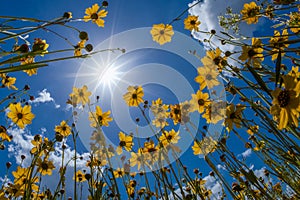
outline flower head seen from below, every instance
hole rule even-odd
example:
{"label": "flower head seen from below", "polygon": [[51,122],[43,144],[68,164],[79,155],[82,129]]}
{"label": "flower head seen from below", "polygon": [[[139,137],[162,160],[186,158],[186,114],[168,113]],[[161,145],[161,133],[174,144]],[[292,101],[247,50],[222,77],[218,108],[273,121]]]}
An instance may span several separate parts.
{"label": "flower head seen from below", "polygon": [[281,129],[286,128],[289,123],[294,124],[297,128],[298,126],[298,122],[300,107],[300,99],[299,95],[300,91],[300,83],[294,76],[286,75],[281,78],[283,78],[284,88],[276,88],[272,93],[273,99],[273,103],[272,101],[273,106],[271,107],[270,112],[273,116],[274,120],[278,121],[278,129],[283,130]]}
{"label": "flower head seen from below", "polygon": [[73,181],[74,180],[77,182],[83,182],[88,180],[85,178],[85,174],[80,170],[79,169],[73,177]]}
{"label": "flower head seen from below", "polygon": [[37,167],[38,165],[37,171],[41,173],[43,175],[47,175],[51,176],[52,174],[52,170],[56,168],[55,167],[52,161],[47,160],[49,159],[44,158],[43,160],[40,158],[38,158],[37,163]]}
{"label": "flower head seen from below", "polygon": [[192,106],[193,109],[191,110],[196,111],[196,109],[199,113],[203,113],[206,107],[207,108],[211,103],[211,101],[209,99],[209,95],[208,93],[204,93],[200,90],[198,90],[196,94],[192,94],[192,100],[190,102]]}
{"label": "flower head seen from below", "polygon": [[198,26],[200,25],[200,21],[198,20],[198,16],[195,16],[191,15],[187,17],[184,21],[184,26],[185,26],[184,28],[188,30],[193,31],[191,30],[199,31],[199,30]]}
{"label": "flower head seen from below", "polygon": [[60,125],[55,126],[55,132],[56,132],[65,137],[69,136],[71,133],[71,127],[66,123],[67,122],[63,120],[60,124]]}
{"label": "flower head seen from below", "polygon": [[154,41],[162,45],[168,42],[171,42],[172,37],[174,34],[173,28],[172,25],[167,25],[160,23],[162,24],[154,24],[150,32],[152,36],[153,41]]}
{"label": "flower head seen from below", "polygon": [[193,152],[194,150],[194,155],[198,155],[200,154],[207,155],[209,153],[214,152],[217,144],[217,140],[216,142],[212,137],[205,137],[200,141],[194,141],[194,145],[192,147]]}
{"label": "flower head seen from below", "polygon": [[246,60],[255,67],[258,68],[261,66],[261,63],[264,59],[264,55],[262,54],[263,50],[263,48],[261,40],[257,38],[252,38],[252,46],[250,46],[246,45],[242,46],[242,53],[239,57],[240,60],[244,62]]}
{"label": "flower head seen from below", "polygon": [[11,139],[7,133],[7,130],[4,126],[0,125],[0,137],[2,140],[3,142],[5,140],[9,142],[11,141]]}
{"label": "flower head seen from below", "polygon": [[[35,62],[34,59],[34,57],[28,56],[29,57],[22,58],[20,59],[21,63],[21,65],[27,65],[31,64]],[[38,74],[37,73],[37,68],[30,68],[32,69],[22,70],[30,76]]]}
{"label": "flower head seen from below", "polygon": [[84,17],[84,21],[87,22],[91,20],[92,20],[92,22],[97,24],[100,27],[104,27],[104,25],[105,21],[102,19],[106,17],[108,12],[103,9],[98,12],[99,8],[100,8],[98,4],[97,3],[93,5],[92,6],[92,7],[86,9],[85,13],[86,15]]}
{"label": "flower head seen from below", "polygon": [[18,88],[14,86],[15,82],[16,82],[16,78],[12,77],[11,78],[8,74],[4,73],[0,73],[0,77],[2,80],[1,79],[2,87],[7,87],[9,89],[17,90]]}
{"label": "flower head seen from below", "polygon": [[132,106],[137,107],[140,103],[144,102],[143,98],[144,94],[143,88],[140,86],[130,86],[127,88],[128,92],[122,96],[128,106]]}
{"label": "flower head seen from below", "polygon": [[181,123],[181,117],[182,119],[181,112],[181,108],[180,104],[176,104],[174,105],[170,105],[170,117],[173,121],[174,125],[179,124],[177,123]]}
{"label": "flower head seen from below", "polygon": [[233,129],[233,125],[234,125],[238,128],[241,128],[242,122],[242,113],[243,111],[246,107],[240,104],[237,104],[236,106],[233,104],[231,104],[227,106],[226,113],[226,117],[225,122],[226,128],[229,132],[230,131]]}
{"label": "flower head seen from below", "polygon": [[290,15],[290,21],[289,19],[288,24],[290,28],[290,30],[294,33],[298,33],[300,30],[300,13],[298,12],[292,12]]}
{"label": "flower head seen from below", "polygon": [[22,129],[28,124],[31,124],[32,120],[35,116],[35,115],[31,113],[31,107],[30,105],[26,105],[23,107],[22,108],[21,103],[18,103],[14,104],[10,104],[9,107],[10,112],[8,112],[7,116],[18,126]]}
{"label": "flower head seen from below", "polygon": [[218,79],[219,72],[215,69],[211,69],[207,67],[198,67],[197,72],[198,70],[198,75],[195,79],[195,80],[198,84],[199,82],[200,90],[202,90],[207,87],[208,89],[212,89],[214,87],[219,85],[220,83]]}
{"label": "flower head seen from below", "polygon": [[163,131],[161,136],[159,137],[159,141],[161,142],[164,147],[166,147],[170,144],[174,144],[178,143],[179,138],[180,140],[179,131],[176,132],[173,128],[171,131]]}
{"label": "flower head seen from below", "polygon": [[89,95],[90,97],[92,93],[89,91],[88,90],[87,86],[85,85],[81,88],[79,88],[73,87],[73,94],[72,92],[69,96],[71,97],[72,104],[77,104],[81,103],[82,105],[83,106],[84,106],[89,103],[90,103]]}
{"label": "flower head seen from below", "polygon": [[87,40],[83,40],[79,41],[75,47],[73,48],[75,48],[74,51],[74,56],[78,56],[78,57],[82,55],[82,49],[84,49],[86,41]]}
{"label": "flower head seen from below", "polygon": [[245,3],[243,9],[241,11],[243,21],[244,19],[247,23],[248,24],[255,24],[257,23],[260,16],[259,17],[260,11],[260,6],[258,6],[255,2],[251,2],[249,3]]}
{"label": "flower head seen from below", "polygon": [[46,40],[43,40],[39,38],[35,38],[35,40],[32,47],[32,52],[38,53],[43,56],[46,53],[48,53],[47,48],[48,50],[49,44],[46,43]]}
{"label": "flower head seen from below", "polygon": [[128,136],[123,133],[124,132],[120,132],[119,135],[119,145],[116,150],[116,151],[118,155],[122,154],[122,148],[123,148],[127,151],[131,151],[133,144],[134,146],[133,141],[133,137],[130,135]]}
{"label": "flower head seen from below", "polygon": [[274,32],[274,36],[270,39],[269,43],[270,42],[271,47],[273,47],[273,48],[270,53],[271,53],[272,57],[272,60],[275,60],[278,56],[280,51],[282,58],[285,55],[284,50],[286,48],[290,45],[289,44],[284,42],[287,42],[289,38],[289,35],[286,28],[282,32],[281,36],[280,33],[280,32],[276,30]]}
{"label": "flower head seen from below", "polygon": [[104,112],[102,110],[99,106],[96,106],[96,112],[90,112],[89,115],[89,119],[91,123],[90,126],[93,127],[98,127],[106,126],[110,125],[107,123],[110,122],[113,120],[110,116],[110,111]]}

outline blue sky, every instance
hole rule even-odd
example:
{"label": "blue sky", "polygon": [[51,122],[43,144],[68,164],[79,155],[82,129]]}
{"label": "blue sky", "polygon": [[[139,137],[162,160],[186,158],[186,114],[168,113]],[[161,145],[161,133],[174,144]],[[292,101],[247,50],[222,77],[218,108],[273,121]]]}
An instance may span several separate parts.
{"label": "blue sky", "polygon": [[[79,59],[73,59],[75,60],[52,63],[47,67],[38,70],[38,75],[29,78],[25,73],[19,72],[13,74],[17,79],[17,86],[21,87],[25,84],[29,84],[31,89],[29,93],[37,98],[40,97],[38,102],[32,102],[32,111],[35,113],[36,117],[31,125],[25,129],[25,135],[36,134],[43,134],[51,138],[54,134],[53,128],[63,120],[70,117],[70,111],[66,109],[66,102],[78,75],[78,70],[82,69],[83,64],[83,60]],[[119,33],[137,28],[150,27],[154,24],[163,23],[168,23],[186,9],[191,0],[175,1],[168,0],[164,1],[160,0],[144,1],[131,0],[123,1],[109,1],[108,11],[108,15],[105,19],[105,28],[100,28],[91,23],[75,22],[74,26],[89,33],[89,42],[95,46]],[[40,1],[33,0],[23,1],[19,0],[13,1],[3,1],[0,10],[0,15],[26,17],[30,17],[48,20],[60,16],[65,12],[72,12],[74,18],[78,18],[83,17],[86,8],[101,2],[86,0],[62,0]],[[147,48],[130,52],[119,57],[118,64],[126,63],[122,68],[123,72],[132,68],[149,63],[158,63],[173,69],[187,80],[192,89],[196,91],[198,86],[193,80],[196,76],[196,69],[192,64],[173,53],[163,49],[158,49],[158,44],[156,49],[151,49]],[[201,7],[195,7],[190,13],[200,15],[201,27],[204,30],[214,29],[219,30],[216,25],[217,21],[216,16],[224,12],[225,8],[229,5],[238,10],[242,7],[243,3],[248,1],[231,2],[215,1],[205,1]],[[159,85],[159,83],[152,83],[145,85],[145,97],[149,100],[153,100],[160,96],[168,103],[176,103],[176,93],[168,88]],[[36,37],[44,38],[50,44],[49,51],[64,48],[71,48],[65,41],[49,32],[41,31],[41,32],[30,34],[28,40],[31,41]],[[192,150],[188,150],[183,154],[182,159],[190,169],[198,168],[206,175],[210,170],[203,160],[198,158],[192,154]],[[77,32],[70,31],[61,27],[55,27],[55,30],[62,34],[75,44],[79,41]],[[111,101],[115,99],[106,89],[105,92],[100,94],[101,103],[105,110],[111,109]],[[183,20],[177,22],[173,23],[174,30],[185,34],[188,39],[190,36],[190,32],[184,29]],[[232,151],[241,153],[245,150],[242,145],[237,144],[237,140],[231,140],[228,145],[232,146]],[[116,132],[120,129],[114,121],[110,127],[103,130],[110,133]],[[27,144],[28,138],[18,140],[18,146],[21,151],[29,148],[19,144]],[[6,151],[10,156],[10,161],[15,156],[19,156],[19,151],[13,152],[11,148],[12,153]],[[166,79],[173,84],[179,84],[172,77],[167,75]],[[84,144],[79,144],[79,152],[84,154],[85,150]],[[198,50],[202,55],[205,49],[199,42]],[[248,161],[249,165],[258,162],[250,157]],[[130,112],[133,121],[137,114],[134,110]],[[1,159],[7,161],[7,155],[1,153]],[[258,170],[263,166],[257,163],[254,167]],[[252,26],[247,32],[254,32],[256,28]],[[203,40],[203,36],[194,35],[198,40]],[[143,81],[149,74],[145,74],[145,77],[141,77],[139,81]],[[244,152],[245,157],[249,156],[251,152]],[[126,49],[126,46],[113,46],[113,48],[118,47]],[[113,140],[117,138],[117,134],[111,136]],[[171,46],[167,44],[166,48],[174,48]],[[3,172],[0,176],[4,177],[4,170],[0,170]],[[212,183],[211,187],[216,186],[216,183]],[[183,17],[183,19],[189,14],[187,12]],[[186,52],[191,49],[181,49]],[[2,117],[0,123],[5,123]],[[130,39],[134,42],[134,37]],[[218,191],[218,186],[214,189]],[[4,169],[5,165],[0,166]]]}

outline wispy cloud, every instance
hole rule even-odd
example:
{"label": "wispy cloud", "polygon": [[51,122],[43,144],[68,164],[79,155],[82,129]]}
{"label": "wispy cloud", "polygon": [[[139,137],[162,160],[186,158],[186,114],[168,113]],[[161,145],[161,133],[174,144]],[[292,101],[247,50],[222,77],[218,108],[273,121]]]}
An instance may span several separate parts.
{"label": "wispy cloud", "polygon": [[54,99],[51,96],[50,92],[47,91],[47,89],[43,89],[42,91],[38,93],[38,97],[37,97],[33,100],[28,102],[31,103],[37,104],[40,103],[53,102],[55,106],[55,108],[60,108],[60,105],[56,104]]}
{"label": "wispy cloud", "polygon": [[239,157],[241,156],[244,160],[245,159],[251,156],[252,152],[252,150],[251,149],[247,149],[247,150],[243,152],[240,154],[238,154],[238,158]]}
{"label": "wispy cloud", "polygon": [[[239,13],[243,7],[244,3],[249,3],[249,0],[230,1],[216,0],[205,0],[201,3],[200,3],[189,10],[189,14],[198,16],[201,23],[198,30],[209,32],[214,29],[219,36],[221,31],[223,31],[223,28],[219,26],[218,16],[226,14],[226,8],[231,6],[233,13]],[[242,35],[245,34],[250,37],[257,28],[255,25],[251,26],[244,24],[246,23],[241,23],[240,28],[240,32]],[[227,50],[231,51],[236,47],[229,45],[222,45],[220,41],[216,37],[212,37],[212,42],[225,51]],[[202,41],[205,39],[208,39],[208,36],[209,35],[193,31],[192,34],[195,39]],[[199,1],[196,0],[189,4],[189,7]]]}

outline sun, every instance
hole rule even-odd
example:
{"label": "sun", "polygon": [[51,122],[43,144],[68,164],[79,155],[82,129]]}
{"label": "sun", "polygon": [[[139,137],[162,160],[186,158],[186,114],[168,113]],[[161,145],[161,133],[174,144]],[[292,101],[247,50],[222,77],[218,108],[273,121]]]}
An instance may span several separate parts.
{"label": "sun", "polygon": [[121,73],[118,68],[112,65],[106,68],[101,72],[99,80],[98,85],[100,85],[105,88],[109,89],[111,92],[113,88],[117,83],[119,80],[120,82],[120,77]]}

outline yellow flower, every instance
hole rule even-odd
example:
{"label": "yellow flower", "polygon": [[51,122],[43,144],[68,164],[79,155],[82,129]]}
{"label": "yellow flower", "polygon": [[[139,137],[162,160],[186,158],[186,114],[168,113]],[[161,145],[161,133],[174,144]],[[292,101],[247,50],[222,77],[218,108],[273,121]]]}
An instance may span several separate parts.
{"label": "yellow flower", "polygon": [[110,115],[110,111],[104,112],[102,112],[102,109],[98,106],[96,106],[96,112],[89,112],[89,119],[91,123],[90,126],[93,127],[102,126],[106,126],[110,125],[107,123],[113,120],[112,119],[109,115]]}
{"label": "yellow flower", "polygon": [[73,179],[74,181],[76,176],[76,182],[83,182],[87,180],[85,177],[85,174],[80,170],[79,169],[73,177]]}
{"label": "yellow flower", "polygon": [[129,135],[130,136],[126,136],[123,132],[119,132],[119,141],[120,139],[119,145],[116,150],[116,151],[119,156],[122,152],[122,148],[123,148],[127,151],[131,151],[133,145],[134,145],[133,141],[133,137]]}
{"label": "yellow flower", "polygon": [[98,4],[97,3],[95,4],[90,8],[87,8],[85,12],[86,15],[84,17],[84,21],[87,22],[91,20],[92,20],[92,22],[97,24],[100,27],[104,27],[104,22],[106,22],[102,19],[105,17],[106,17],[108,12],[104,10],[100,10],[98,13],[99,8],[100,8]]}
{"label": "yellow flower", "polygon": [[7,140],[9,143],[11,140],[11,139],[7,133],[7,131],[5,127],[1,125],[0,128],[0,139],[1,137],[2,141]]}
{"label": "yellow flower", "polygon": [[173,120],[173,122],[176,126],[177,123],[181,123],[181,108],[179,104],[174,104],[176,105],[170,105],[170,107],[171,113],[170,111],[170,116]]}
{"label": "yellow flower", "polygon": [[147,158],[148,163],[150,166],[155,163],[158,159],[159,157],[159,155],[161,160],[163,158],[158,154],[160,153],[159,151],[159,147],[155,145],[154,141],[153,140],[149,140],[151,141],[145,142],[144,141],[143,154],[145,154],[147,155],[143,158]]}
{"label": "yellow flower", "polygon": [[292,68],[288,74],[288,75],[293,76],[296,78],[300,78],[299,66],[298,68],[298,66],[296,67],[292,66]]}
{"label": "yellow flower", "polygon": [[152,104],[150,108],[155,117],[155,119],[151,123],[157,127],[164,128],[162,127],[168,126],[168,122],[166,120],[169,115],[169,111],[168,113],[167,111],[169,107],[168,105],[163,104],[162,100],[159,97],[156,101],[152,101]]}
{"label": "yellow flower", "polygon": [[198,76],[194,80],[200,84],[200,89],[203,90],[207,86],[209,90],[210,89],[220,84],[217,78],[218,74],[218,70],[221,71],[226,62],[226,59],[221,57],[220,55],[221,53],[220,49],[217,48],[215,52],[213,51],[207,51],[206,56],[201,59],[201,61],[204,66],[205,67],[200,67],[197,69],[198,73]]}
{"label": "yellow flower", "polygon": [[260,10],[260,6],[256,5],[255,1],[250,3],[245,3],[243,9],[241,10],[241,14],[243,15],[242,19],[245,20],[246,20],[247,24],[252,24],[252,23],[256,24],[257,23],[260,16],[259,15]]}
{"label": "yellow flower", "polygon": [[229,104],[231,105],[227,106],[226,112],[226,116],[225,123],[227,130],[230,131],[232,130],[234,124],[237,128],[241,128],[242,117],[242,113],[245,108],[245,106],[238,104],[235,107],[234,104]]}
{"label": "yellow flower", "polygon": [[274,32],[274,37],[271,38],[269,42],[270,42],[270,45],[274,48],[271,50],[272,60],[275,60],[278,56],[279,50],[281,53],[282,58],[285,55],[284,50],[286,48],[290,45],[285,43],[283,43],[288,41],[288,34],[287,29],[284,29],[281,35],[280,36],[280,32],[276,30]]}
{"label": "yellow flower", "polygon": [[31,177],[30,181],[28,178],[31,171],[31,168],[23,168],[19,166],[18,166],[16,171],[13,171],[12,174],[14,177],[14,184],[18,185],[18,189],[21,191],[22,191],[26,188],[24,187],[29,187],[29,183],[32,189],[32,190],[36,191],[38,190],[38,186],[34,184],[38,182],[38,177]]}
{"label": "yellow flower", "polygon": [[202,93],[202,91],[198,90],[196,94],[192,94],[192,98],[190,102],[192,106],[193,110],[192,108],[193,111],[197,110],[199,113],[203,113],[205,108],[207,108],[211,103],[211,101],[209,99],[209,94],[207,93]]}
{"label": "yellow flower", "polygon": [[135,188],[131,186],[127,186],[129,187],[126,187],[127,194],[132,198],[134,198],[135,190]]}
{"label": "yellow flower", "polygon": [[67,122],[63,120],[60,124],[60,125],[55,126],[55,132],[59,133],[60,134],[65,137],[69,136],[71,133],[71,127],[66,123]]}
{"label": "yellow flower", "polygon": [[3,86],[8,88],[9,89],[17,90],[18,88],[17,89],[14,85],[16,81],[16,78],[8,76],[8,75],[4,73],[0,73],[0,78],[2,79],[1,82]]}
{"label": "yellow flower", "polygon": [[117,168],[117,169],[113,171],[113,173],[116,179],[117,178],[124,176],[125,174],[124,168]]}
{"label": "yellow flower", "polygon": [[193,107],[193,106],[190,101],[185,101],[181,103],[180,102],[181,116],[181,123],[186,123],[190,121],[190,113],[193,112],[194,112]]}
{"label": "yellow flower", "polygon": [[45,158],[43,161],[41,158],[38,158],[37,163],[37,167],[38,165],[37,171],[41,173],[43,175],[47,175],[51,176],[52,174],[52,170],[55,169],[55,166],[54,166],[52,161],[47,161],[49,160]]}
{"label": "yellow flower", "polygon": [[141,103],[144,102],[143,98],[144,94],[143,89],[141,86],[137,86],[133,87],[134,86],[130,86],[127,88],[128,92],[122,96],[128,106],[137,106]]}
{"label": "yellow flower", "polygon": [[289,27],[292,32],[294,33],[298,33],[300,30],[300,13],[298,12],[293,12],[288,16],[290,16],[290,20],[288,22]]}
{"label": "yellow flower", "polygon": [[148,154],[144,155],[146,154],[144,154],[142,149],[140,148],[139,148],[137,153],[131,152],[130,162],[130,166],[133,167],[137,165],[139,171],[142,164],[145,164],[145,161],[148,159],[144,157]]}
{"label": "yellow flower", "polygon": [[194,146],[193,144],[192,148],[194,152],[194,155],[198,155],[201,154],[205,155],[211,152],[214,152],[215,150],[215,146],[216,148],[217,142],[211,137],[204,137],[200,142],[198,141],[194,141]]}
{"label": "yellow flower", "polygon": [[248,60],[248,63],[252,62],[251,64],[255,67],[259,67],[262,65],[260,64],[264,59],[264,57],[262,53],[263,51],[262,44],[261,40],[256,38],[252,38],[252,46],[250,46],[246,45],[242,47],[242,53],[240,57],[239,55],[239,59],[244,62],[244,61]]}
{"label": "yellow flower", "polygon": [[166,44],[164,43],[170,42],[174,33],[172,25],[165,25],[161,23],[162,24],[154,24],[150,32],[152,36],[153,41],[154,41],[160,44],[161,45]]}
{"label": "yellow flower", "polygon": [[254,133],[257,133],[259,129],[259,126],[257,125],[253,125],[255,126],[250,126],[248,130],[247,131],[248,134],[250,135],[254,135]]}
{"label": "yellow flower", "polygon": [[86,85],[85,85],[81,88],[79,88],[73,87],[73,93],[72,93],[69,95],[71,98],[73,102],[71,103],[77,104],[82,103],[83,106],[90,102],[89,95],[90,97],[91,93],[88,89]]}
{"label": "yellow flower", "polygon": [[[25,65],[34,63],[34,57],[33,57],[27,56],[29,57],[23,58],[19,61],[21,61],[21,65]],[[24,70],[22,70],[30,76],[34,75],[35,74],[36,76],[37,72],[37,68],[31,68],[33,69]]]}
{"label": "yellow flower", "polygon": [[254,151],[258,151],[262,150],[265,146],[265,141],[262,140],[256,143],[256,147],[253,148]]}
{"label": "yellow flower", "polygon": [[48,53],[47,48],[48,50],[49,44],[46,43],[46,40],[43,40],[39,38],[35,38],[34,40],[35,40],[32,47],[32,52],[37,52],[41,54],[42,56],[46,53]]}
{"label": "yellow flower", "polygon": [[179,138],[180,140],[179,131],[175,132],[175,130],[173,129],[170,131],[163,131],[161,136],[159,137],[159,141],[161,142],[164,147],[166,147],[170,144],[174,144],[178,143]]}
{"label": "yellow flower", "polygon": [[196,70],[198,71],[198,75],[195,79],[196,82],[199,83],[200,87],[200,90],[203,90],[206,86],[209,89],[211,89],[215,86],[219,85],[220,83],[217,78],[219,74],[218,73],[216,70],[211,70],[205,67],[200,67]]}
{"label": "yellow flower", "polygon": [[29,105],[25,105],[23,108],[20,103],[16,103],[18,104],[10,104],[9,107],[10,112],[8,112],[7,116],[18,126],[23,129],[24,128],[26,124],[31,124],[32,119],[36,116],[35,115],[31,113],[31,106]]}
{"label": "yellow flower", "polygon": [[85,46],[86,40],[80,40],[82,41],[78,42],[76,46],[75,45],[74,56],[81,56],[82,54],[82,50]]}
{"label": "yellow flower", "polygon": [[185,29],[192,31],[192,30],[199,31],[198,25],[199,26],[201,22],[199,21],[198,20],[198,16],[193,16],[191,15],[187,17],[184,21]]}
{"label": "yellow flower", "polygon": [[206,118],[207,123],[211,123],[215,124],[224,119],[225,118],[225,114],[226,110],[224,104],[224,102],[212,102],[212,104],[211,104],[206,108],[205,112],[202,116],[205,120]]}
{"label": "yellow flower", "polygon": [[270,112],[273,116],[274,120],[278,121],[278,129],[282,130],[284,127],[285,129],[288,124],[289,123],[294,124],[297,128],[298,126],[298,122],[300,107],[300,99],[299,95],[300,91],[300,82],[293,76],[288,75],[284,75],[283,77],[282,75],[284,85],[284,89],[278,88],[275,89],[272,93],[273,99],[272,103],[273,105],[270,110]]}

